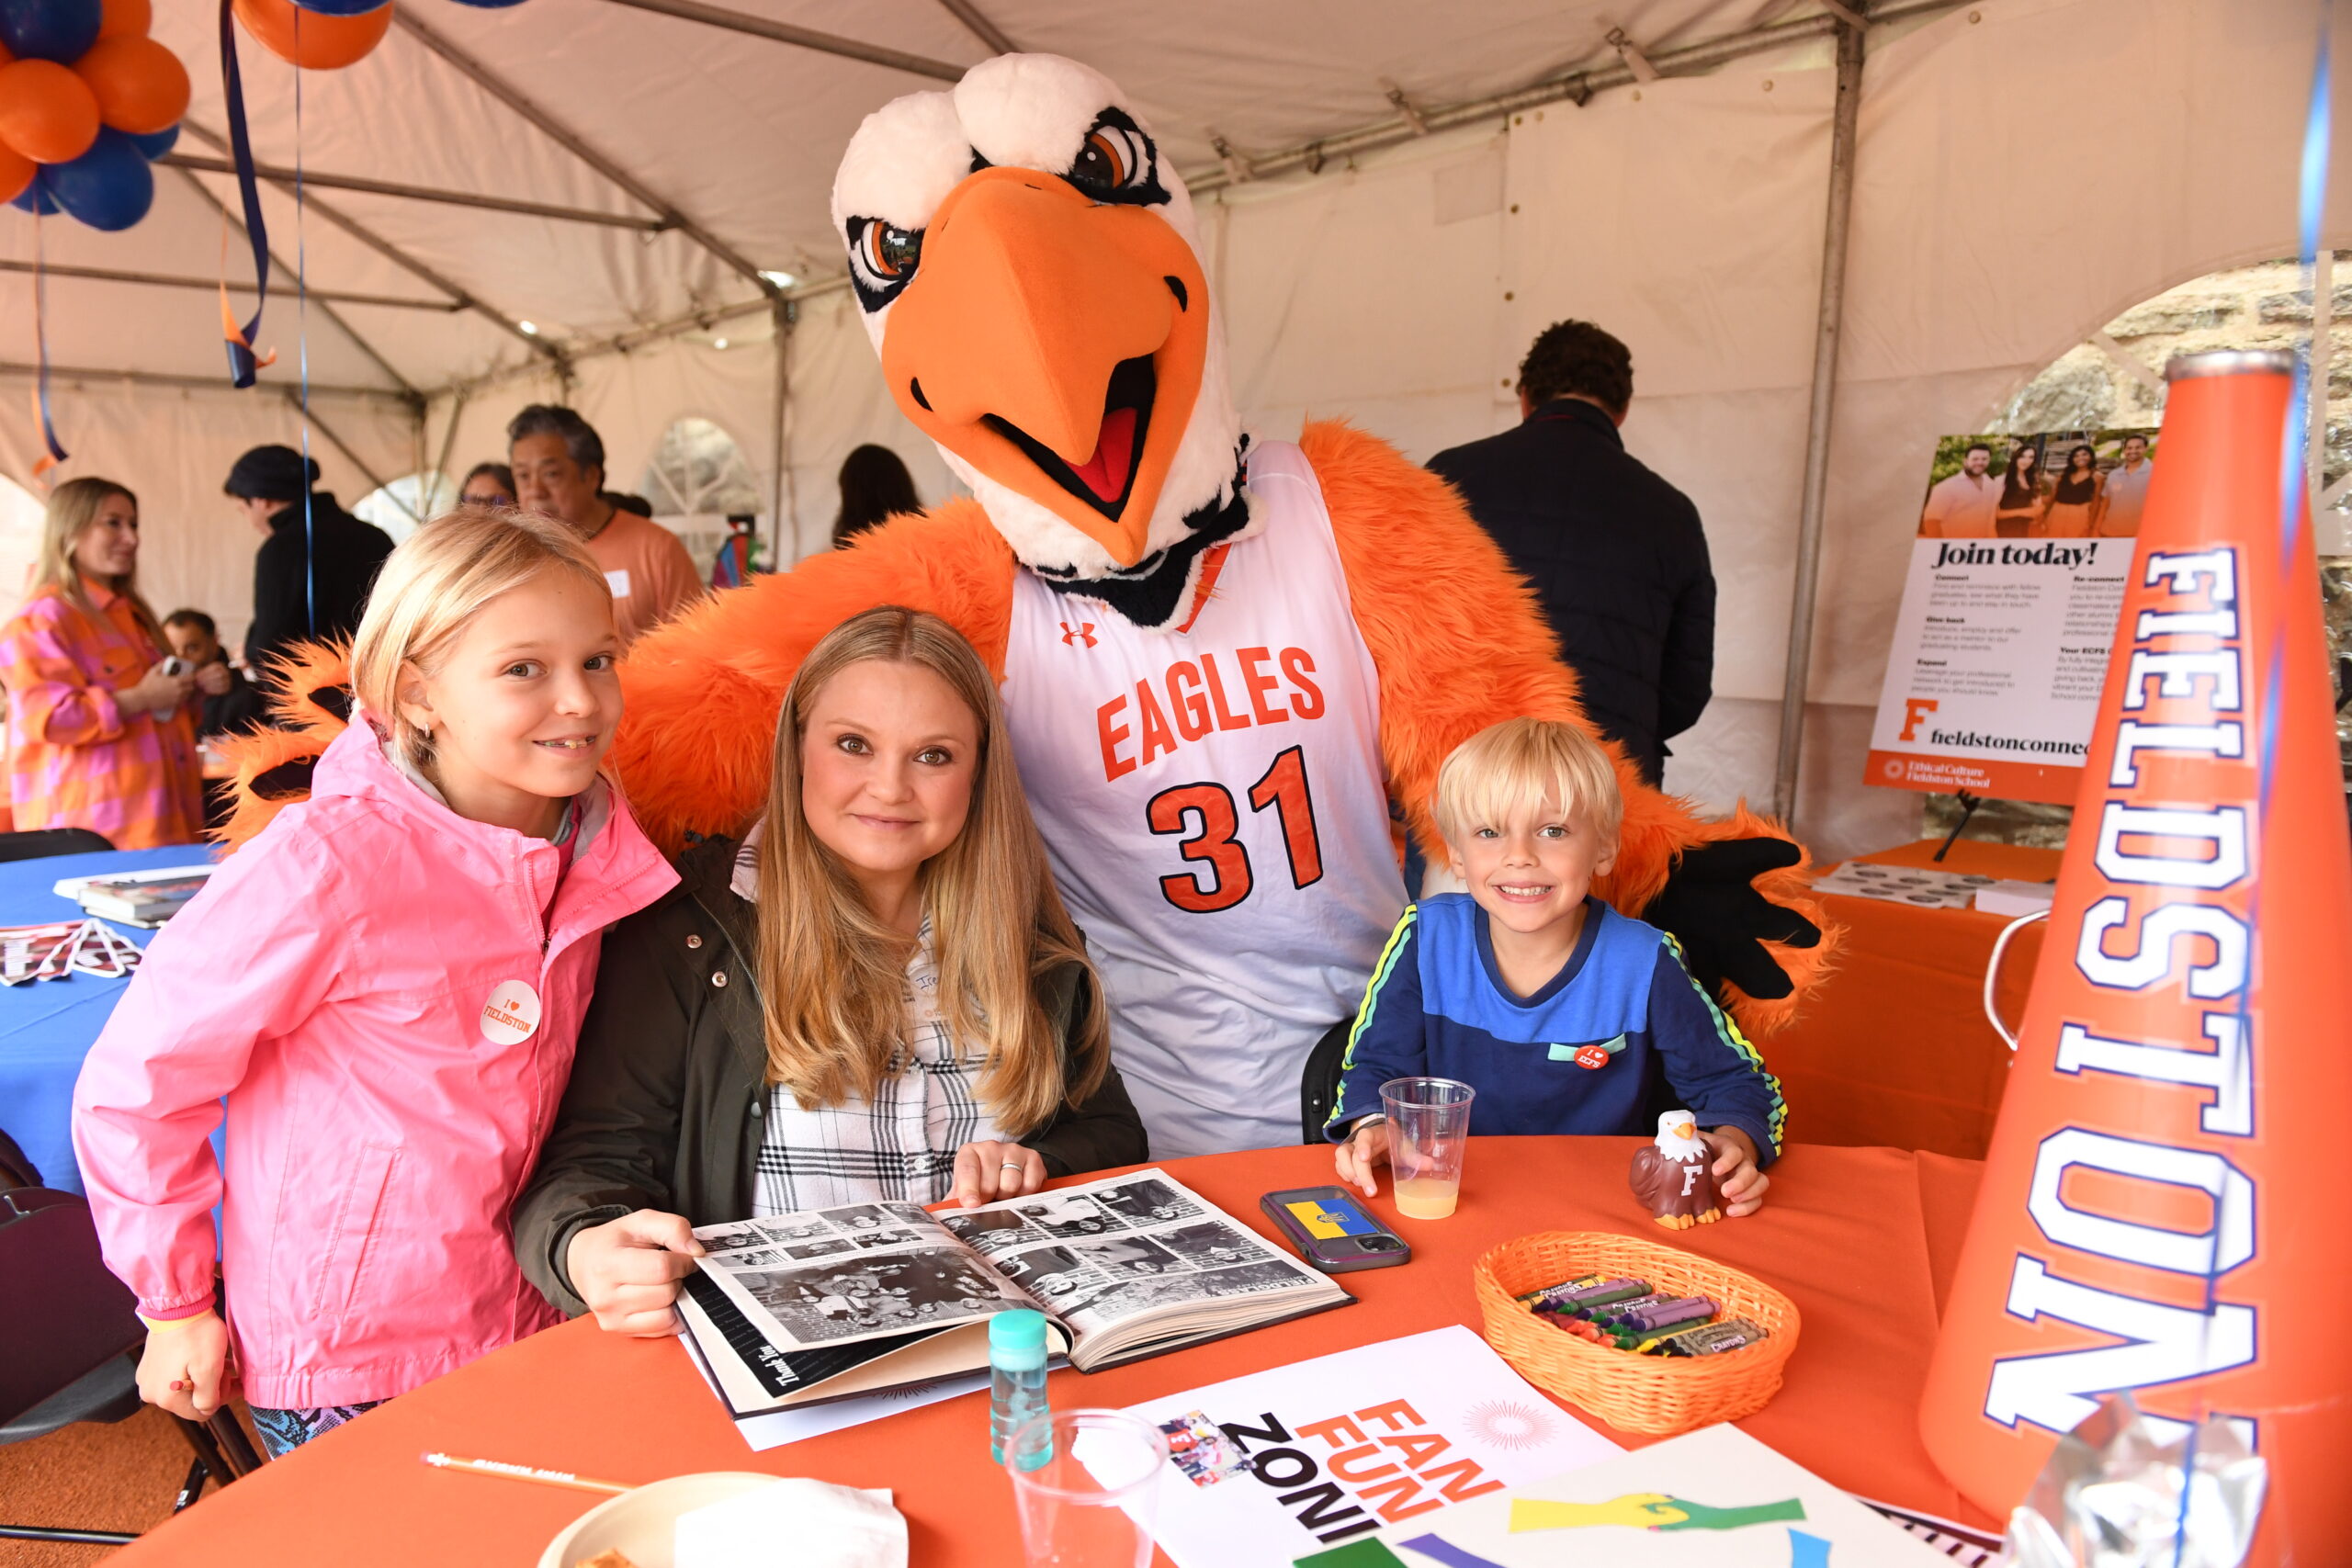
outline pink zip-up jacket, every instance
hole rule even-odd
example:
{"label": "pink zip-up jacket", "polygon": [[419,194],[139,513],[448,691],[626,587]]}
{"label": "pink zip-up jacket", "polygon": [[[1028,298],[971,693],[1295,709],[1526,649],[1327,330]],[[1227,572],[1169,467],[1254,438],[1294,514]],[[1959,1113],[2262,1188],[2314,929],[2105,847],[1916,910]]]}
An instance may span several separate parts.
{"label": "pink zip-up jacket", "polygon": [[[311,1408],[396,1396],[560,1318],[519,1272],[510,1244],[510,1208],[531,1170],[568,1078],[606,925],[653,902],[677,881],[615,792],[600,783],[584,801],[567,873],[557,845],[459,817],[388,759],[371,725],[357,717],[319,760],[310,799],[287,807],[159,934],[84,1067],[75,1094],[74,1144],[107,1263],[153,1319],[185,1315],[212,1302],[215,1250],[210,1208],[224,1205],[220,1251],[231,1329],[246,1399],[266,1408]],[[226,1179],[209,1143],[226,1100]]]}

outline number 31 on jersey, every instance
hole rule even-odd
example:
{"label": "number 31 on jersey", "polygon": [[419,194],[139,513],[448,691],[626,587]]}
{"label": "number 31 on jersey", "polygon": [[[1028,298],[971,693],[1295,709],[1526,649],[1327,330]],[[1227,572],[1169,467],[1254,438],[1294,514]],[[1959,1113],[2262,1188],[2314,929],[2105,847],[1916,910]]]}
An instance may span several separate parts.
{"label": "number 31 on jersey", "polygon": [[[1148,826],[1154,835],[1186,835],[1178,847],[1182,857],[1196,868],[1159,877],[1162,893],[1176,908],[1193,913],[1217,912],[1239,905],[1252,892],[1254,874],[1247,848],[1235,837],[1240,825],[1235,796],[1222,783],[1193,783],[1163,789],[1147,803]],[[1278,814],[1293,886],[1303,889],[1320,880],[1324,873],[1310,788],[1300,746],[1283,750],[1247,794],[1251,811]]]}

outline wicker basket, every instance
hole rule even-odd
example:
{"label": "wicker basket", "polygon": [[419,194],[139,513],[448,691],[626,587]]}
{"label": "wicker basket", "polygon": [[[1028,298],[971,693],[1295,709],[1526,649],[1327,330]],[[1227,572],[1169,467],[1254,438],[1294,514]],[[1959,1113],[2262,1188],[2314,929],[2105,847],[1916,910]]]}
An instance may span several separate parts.
{"label": "wicker basket", "polygon": [[[1797,1342],[1801,1320],[1787,1296],[1742,1272],[1683,1250],[1614,1234],[1549,1232],[1521,1237],[1491,1249],[1475,1264],[1474,1276],[1488,1342],[1528,1381],[1627,1431],[1665,1436],[1750,1415],[1767,1404],[1781,1385],[1784,1365]],[[1703,1295],[1717,1302],[1723,1316],[1748,1317],[1770,1336],[1759,1344],[1706,1358],[1643,1355],[1590,1343],[1544,1322],[1515,1296],[1593,1273],[1638,1278],[1669,1295]]]}

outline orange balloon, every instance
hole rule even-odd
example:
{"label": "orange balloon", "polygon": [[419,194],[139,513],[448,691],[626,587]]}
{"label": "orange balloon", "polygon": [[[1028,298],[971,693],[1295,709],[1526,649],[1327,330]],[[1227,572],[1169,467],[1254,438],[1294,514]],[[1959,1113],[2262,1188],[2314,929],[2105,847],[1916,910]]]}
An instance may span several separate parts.
{"label": "orange balloon", "polygon": [[38,173],[39,164],[0,143],[0,203],[12,200],[28,187]]}
{"label": "orange balloon", "polygon": [[0,141],[21,156],[41,164],[63,163],[78,157],[95,143],[100,124],[97,102],[89,86],[72,69],[46,60],[20,60],[0,67]]}
{"label": "orange balloon", "polygon": [[102,0],[102,18],[98,35],[99,41],[122,37],[144,37],[149,33],[152,24],[151,0]]}
{"label": "orange balloon", "polygon": [[289,0],[232,0],[233,12],[249,35],[280,58],[305,69],[339,69],[353,64],[372,51],[389,30],[392,13],[390,0],[368,13],[348,17],[329,16],[300,9]]}
{"label": "orange balloon", "polygon": [[126,132],[144,134],[164,130],[177,123],[187,108],[191,85],[185,68],[168,47],[150,38],[136,36],[100,39],[72,68],[87,84],[96,100],[103,124]]}

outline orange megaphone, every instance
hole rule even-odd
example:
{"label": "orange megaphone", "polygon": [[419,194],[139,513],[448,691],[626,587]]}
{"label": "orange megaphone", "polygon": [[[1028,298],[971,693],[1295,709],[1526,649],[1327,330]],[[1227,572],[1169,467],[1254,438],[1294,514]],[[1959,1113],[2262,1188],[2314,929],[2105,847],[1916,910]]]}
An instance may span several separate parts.
{"label": "orange megaphone", "polygon": [[2280,536],[2281,448],[2293,364],[2286,355],[2230,353],[2174,359],[2162,455],[2132,558],[2072,832],[2005,1100],[1923,1398],[1920,1430],[1937,1464],[1973,1502],[2006,1518],[2054,1447],[2108,1390],[2128,1389],[2150,1416],[2181,1422],[2218,1414],[2239,1421],[2269,1467],[2267,1503],[2248,1563],[2343,1562],[2352,1541],[2352,1187],[2336,1145],[2352,1145],[2352,862],[2309,528],[2288,551]]}

